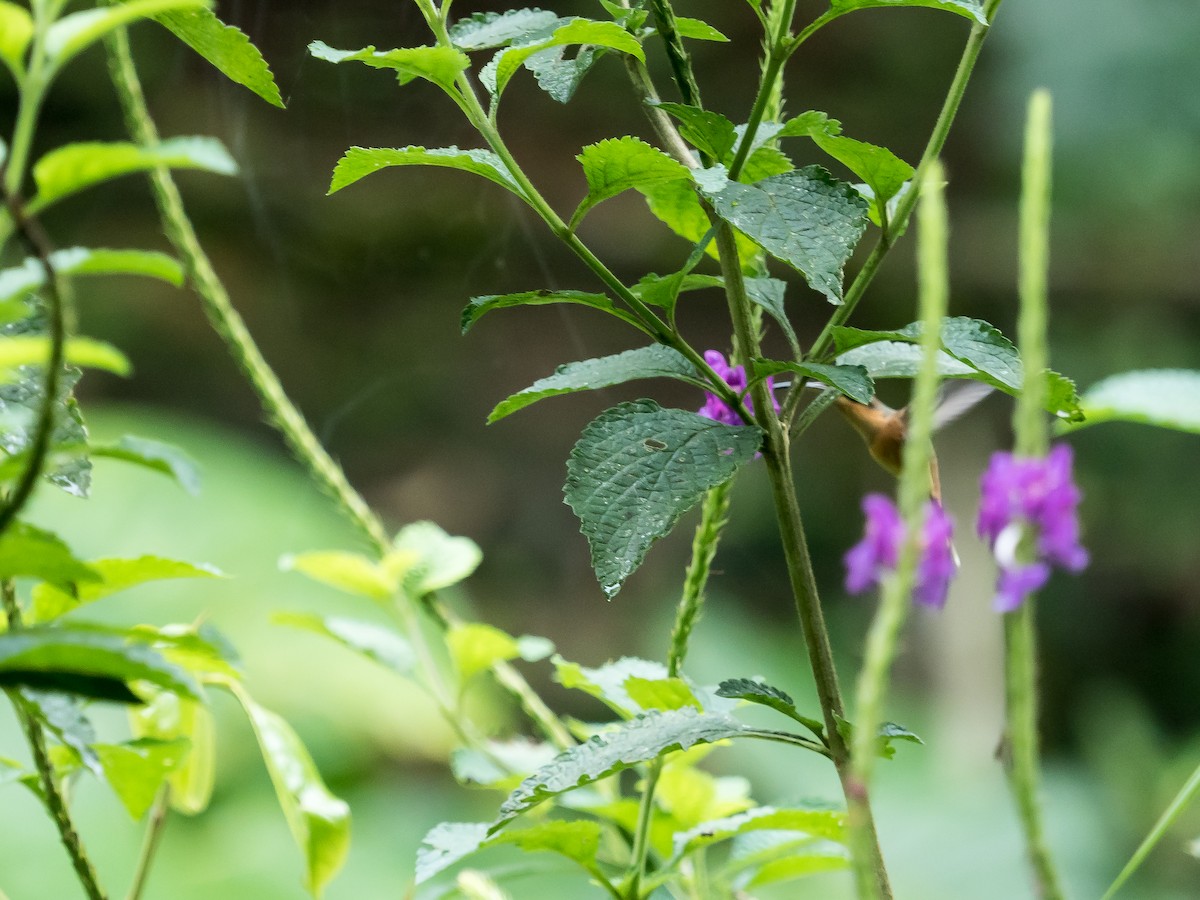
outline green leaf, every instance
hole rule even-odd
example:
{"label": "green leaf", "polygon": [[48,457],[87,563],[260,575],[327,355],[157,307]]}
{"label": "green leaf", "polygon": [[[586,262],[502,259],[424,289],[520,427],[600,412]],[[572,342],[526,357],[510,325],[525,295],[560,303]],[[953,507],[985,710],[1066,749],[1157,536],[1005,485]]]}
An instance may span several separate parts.
{"label": "green leaf", "polygon": [[566,58],[566,46],[559,46],[544,50],[531,56],[524,62],[524,66],[533,73],[539,87],[553,99],[560,103],[567,103],[574,95],[583,79],[601,55],[602,51],[590,46],[581,47],[574,58]]}
{"label": "green leaf", "polygon": [[153,738],[161,741],[186,740],[190,749],[186,756],[168,775],[171,792],[170,800],[171,808],[186,815],[194,815],[204,810],[209,804],[215,780],[216,756],[215,728],[211,714],[203,704],[165,691],[153,691],[147,703],[131,708],[129,713],[131,730],[135,738]]}
{"label": "green leaf", "polygon": [[747,295],[751,301],[768,312],[781,327],[791,346],[798,349],[799,343],[793,328],[787,315],[784,302],[786,283],[778,279],[766,277],[748,277],[744,279]]}
{"label": "green leaf", "polygon": [[189,578],[223,578],[223,573],[213,567],[148,555],[132,559],[102,559],[89,562],[87,567],[99,576],[99,580],[85,582],[68,591],[48,583],[37,584],[32,591],[32,601],[27,620],[30,624],[48,622],[79,607],[120,591],[153,581]]}
{"label": "green leaf", "polygon": [[190,494],[196,495],[200,492],[201,481],[199,469],[194,459],[181,449],[172,445],[151,439],[125,434],[114,443],[91,444],[88,449],[93,457],[115,459],[135,464],[164,474],[173,479]]}
{"label": "green leaf", "polygon": [[471,60],[463,53],[451,47],[441,46],[425,46],[378,51],[371,45],[360,50],[345,51],[332,48],[320,41],[313,41],[308,47],[310,54],[316,58],[333,63],[356,61],[371,67],[396,70],[400,84],[404,85],[417,78],[427,79],[452,95],[457,92],[456,81],[459,75],[468,69]]}
{"label": "green leaf", "polygon": [[18,84],[23,80],[25,68],[24,63],[26,51],[34,33],[34,24],[28,11],[19,5],[4,0],[0,5],[0,62],[7,66]]}
{"label": "green leaf", "polygon": [[569,455],[565,499],[581,521],[581,531],[589,540],[592,562],[602,589],[610,600],[619,591],[625,579],[639,566],[651,544],[671,531],[678,519],[710,489],[730,479],[757,451],[762,440],[759,428],[730,426],[685,411],[664,409],[648,399],[614,406],[589,424]]}
{"label": "green leaf", "polygon": [[146,681],[159,687],[193,698],[199,698],[199,688],[190,675],[181,668],[166,661],[161,654],[140,642],[132,635],[110,631],[64,626],[52,627],[35,626],[18,631],[0,634],[0,684],[44,687],[56,676],[81,676],[109,679],[117,682]]}
{"label": "green leaf", "polygon": [[1134,422],[1200,434],[1200,370],[1159,369],[1126,372],[1108,377],[1087,390],[1080,401],[1085,420],[1079,425],[1090,425],[1111,421]]}
{"label": "green leaf", "polygon": [[358,654],[403,676],[411,676],[415,670],[416,656],[408,640],[389,628],[360,620],[337,616],[322,616],[317,614],[284,612],[272,615],[273,622],[300,628],[328,637]]}
{"label": "green leaf", "polygon": [[[894,758],[896,751],[894,742],[900,740],[912,743],[923,744],[923,740],[913,732],[905,727],[892,722],[883,722],[876,731],[878,755],[888,760]],[[852,742],[854,730],[854,725],[846,719],[838,717],[837,722],[838,730],[848,744]]]}
{"label": "green leaf", "polygon": [[393,548],[384,561],[385,565],[410,597],[419,598],[438,590],[453,586],[470,576],[482,561],[482,551],[476,543],[467,537],[449,535],[434,522],[420,521],[404,526],[393,539]]}
{"label": "green leaf", "polygon": [[820,148],[861,178],[872,190],[877,211],[885,209],[888,201],[898,194],[908,180],[912,178],[914,171],[912,167],[886,148],[844,137],[814,131],[811,137]]}
{"label": "green leaf", "polygon": [[676,350],[656,344],[604,357],[568,363],[558,367],[553,375],[540,379],[525,389],[510,396],[495,407],[487,419],[490,424],[545,398],[585,390],[594,390],[645,378],[666,377],[693,379],[698,377],[694,365]]}
{"label": "green leaf", "polygon": [[639,188],[676,180],[683,180],[689,177],[686,167],[662,151],[637,138],[628,136],[604,140],[584,147],[577,159],[582,165],[589,190],[588,194],[575,211],[570,220],[570,226],[573,230],[591,208],[604,200],[633,188]]}
{"label": "green leaf", "polygon": [[687,273],[683,270],[666,276],[661,276],[652,273],[641,278],[631,289],[633,293],[646,303],[671,311],[675,308],[678,295],[685,292],[709,288],[723,287],[725,281],[719,276]]}
{"label": "green leaf", "polygon": [[450,28],[448,32],[451,43],[460,50],[470,51],[503,47],[517,41],[527,40],[532,36],[548,36],[558,24],[564,21],[556,13],[534,8],[509,10],[504,12],[477,12],[466,18],[456,21]]}
{"label": "green leaf", "polygon": [[464,684],[476,675],[488,670],[497,663],[519,657],[519,647],[516,639],[499,629],[483,623],[467,623],[453,625],[445,637],[450,656],[459,675],[460,683]]}
{"label": "green leaf", "polygon": [[279,802],[295,841],[305,856],[306,864],[305,886],[310,893],[318,897],[344,864],[349,849],[350,831],[350,810],[346,803],[328,791],[301,740],[283,718],[260,705],[239,687],[231,686],[232,692],[244,709],[253,727]]}
{"label": "green leaf", "polygon": [[397,582],[383,567],[363,555],[344,551],[314,551],[295,555],[286,555],[280,559],[279,567],[286,571],[298,571],[319,582],[346,592],[380,601],[390,599],[397,589]]}
{"label": "green leaf", "polygon": [[[834,304],[841,304],[843,267],[865,231],[867,203],[851,185],[838,181],[820,166],[809,166],[749,185],[698,176],[700,191],[709,199],[718,215],[752,239],[769,253],[797,269],[813,289],[822,293]],[[709,173],[720,174],[717,170],[705,170]]]}
{"label": "green leaf", "polygon": [[270,67],[258,49],[242,31],[221,21],[210,11],[206,9],[183,12],[173,12],[156,15],[155,19],[235,83],[242,85],[269,103],[281,109],[285,106]]}
{"label": "green leaf", "polygon": [[631,700],[643,710],[673,710],[688,707],[701,710],[702,705],[685,680],[677,677],[650,679],[631,676],[624,682],[624,688]]}
{"label": "green leaf", "polygon": [[30,774],[24,768],[22,764],[15,760],[5,757],[0,757],[0,786],[13,782],[21,780]]}
{"label": "green leaf", "polygon": [[665,666],[658,662],[631,657],[625,657],[596,668],[589,668],[555,655],[552,659],[556,680],[566,688],[581,690],[600,700],[622,716],[628,718],[648,710],[630,696],[625,684],[634,677],[643,680],[662,680],[669,676]]}
{"label": "green leaf", "polygon": [[674,835],[674,863],[692,852],[752,831],[794,831],[842,843],[846,838],[846,815],[844,811],[822,808],[778,808],[765,806],[754,808],[739,814],[703,823],[686,831]]}
{"label": "green leaf", "polygon": [[473,748],[463,747],[457,748],[452,752],[450,761],[452,773],[460,783],[466,785],[476,785],[511,792],[523,778],[552,760],[559,751],[552,745],[520,737],[504,741],[488,740],[485,745],[486,752]]}
{"label": "green leaf", "polygon": [[802,715],[796,708],[790,695],[780,689],[752,679],[739,678],[722,681],[716,692],[719,697],[739,699],[773,708],[803,725],[824,741],[824,722]]}
{"label": "green leaf", "polygon": [[135,21],[172,10],[212,7],[212,0],[128,0],[128,2],[70,13],[54,22],[47,30],[44,49],[46,58],[53,68],[59,68],[74,56],[109,32]]}
{"label": "green leaf", "polygon": [[93,726],[84,713],[82,703],[68,694],[34,689],[23,689],[19,695],[19,703],[61,743],[75,753],[82,764],[98,778],[103,778],[103,773],[98,760],[90,745],[97,740]]}
{"label": "green leaf", "polygon": [[[49,256],[51,265],[59,276],[103,274],[138,275],[155,278],[179,287],[183,284],[184,275],[181,265],[173,258],[158,252],[137,250],[94,249],[75,247],[54,251]],[[0,302],[18,298],[45,285],[45,270],[39,259],[27,258],[21,265],[0,271]]]}
{"label": "green leaf", "polygon": [[426,834],[418,851],[415,881],[420,884],[481,849],[512,843],[525,852],[548,851],[558,853],[590,870],[595,868],[602,828],[598,822],[551,820],[530,827],[489,836],[487,823],[440,823]]}
{"label": "green leaf", "polygon": [[676,17],[675,22],[678,33],[683,37],[692,39],[722,42],[728,42],[729,38],[713,26],[701,20],[687,17]]}
{"label": "green leaf", "polygon": [[808,110],[793,117],[778,125],[777,137],[810,137],[818,133],[833,136],[841,133],[841,124],[838,120],[830,118],[826,113],[815,110]]}
{"label": "green leaf", "polygon": [[[107,343],[84,337],[77,337],[66,340],[63,349],[66,364],[87,368],[93,368],[124,376],[130,373],[130,362],[118,349]],[[50,339],[43,335],[21,335],[0,338],[0,378],[13,376],[13,370],[23,366],[44,366],[51,354]]]}
{"label": "green leaf", "polygon": [[679,123],[679,130],[682,137],[717,163],[729,163],[737,139],[737,135],[734,124],[727,118],[715,112],[684,104],[668,102],[660,102],[655,105],[675,118]]}
{"label": "green leaf", "polygon": [[92,744],[104,773],[104,777],[135,822],[143,817],[153,803],[157,793],[170,774],[178,768],[189,751],[187,740],[159,740],[151,738],[142,738],[122,744]]}
{"label": "green leaf", "polygon": [[981,0],[831,0],[831,9],[835,12],[842,14],[859,9],[901,7],[925,7],[946,10],[971,19],[982,25],[988,24]]}
{"label": "green leaf", "polygon": [[748,729],[730,716],[718,713],[700,713],[690,708],[662,712],[652,712],[623,724],[616,729],[593,737],[585,743],[564,751],[549,764],[540,769],[524,781],[501,806],[499,816],[489,829],[493,834],[512,820],[546,800],[660,756],[672,750],[685,750],[697,744],[717,742],[743,734]]}
{"label": "green leaf", "polygon": [[328,194],[332,194],[372,173],[388,167],[422,165],[452,168],[482,176],[506,188],[518,196],[523,197],[523,193],[506,169],[499,157],[489,150],[481,149],[460,150],[456,147],[431,149],[415,146],[402,148],[371,148],[353,147],[346,151],[335,167]]}
{"label": "green leaf", "polygon": [[495,310],[528,305],[532,306],[563,303],[587,306],[610,314],[643,331],[645,327],[637,318],[618,306],[607,295],[571,290],[559,291],[537,290],[499,295],[486,295],[472,298],[464,309],[461,318],[461,329],[464,334],[483,316]]}
{"label": "green leaf", "polygon": [[874,394],[874,382],[864,367],[859,365],[800,364],[783,361],[767,360],[753,360],[753,369],[756,377],[764,377],[785,372],[791,372],[823,383],[860,403],[869,403]]}
{"label": "green leaf", "polygon": [[33,167],[33,177],[39,192],[29,205],[39,211],[50,204],[101,182],[123,175],[163,166],[179,169],[197,169],[228,175],[236,174],[236,164],[218,140],[205,137],[179,137],[166,140],[154,146],[141,146],[125,142],[69,144],[46,153]]}
{"label": "green leaf", "polygon": [[64,542],[52,533],[22,522],[14,522],[0,536],[0,579],[31,577],[71,590],[78,584],[99,581],[100,574],[76,558]]}
{"label": "green leaf", "polygon": [[823,872],[838,871],[850,868],[851,861],[848,851],[828,844],[824,844],[798,852],[798,848],[790,851],[782,858],[774,859],[762,864],[746,884],[747,887],[760,887]]}
{"label": "green leaf", "polygon": [[[701,205],[693,184],[680,182],[667,182],[641,189],[651,213],[677,234],[694,245],[708,237],[712,225]],[[735,230],[735,238],[740,258],[744,261],[755,259],[759,252],[758,246],[748,238]],[[710,240],[705,250],[707,254],[715,259],[719,256],[715,243]]]}
{"label": "green leaf", "polygon": [[517,70],[531,57],[549,48],[568,45],[588,45],[607,48],[631,55],[644,62],[645,58],[640,43],[628,32],[617,23],[575,18],[556,28],[549,37],[511,46],[500,51],[480,73],[480,80],[493,96],[498,99]]}

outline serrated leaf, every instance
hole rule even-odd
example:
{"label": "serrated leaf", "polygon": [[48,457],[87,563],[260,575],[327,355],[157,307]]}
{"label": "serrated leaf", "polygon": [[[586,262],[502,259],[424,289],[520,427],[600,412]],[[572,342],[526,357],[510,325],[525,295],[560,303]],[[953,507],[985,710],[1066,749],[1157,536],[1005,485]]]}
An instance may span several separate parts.
{"label": "serrated leaf", "polygon": [[484,848],[507,844],[515,845],[525,852],[548,851],[560,854],[589,870],[594,869],[601,835],[601,826],[597,822],[552,820],[529,827],[489,836],[487,823],[441,823],[427,833],[418,852],[415,882],[420,884],[470,855]]}
{"label": "serrated leaf", "polygon": [[200,492],[201,480],[198,463],[183,450],[170,444],[151,439],[125,434],[115,442],[89,445],[88,451],[93,457],[114,459],[142,466],[166,475],[174,480],[190,494],[196,495]]}
{"label": "serrated leaf", "polygon": [[284,556],[279,563],[281,569],[298,571],[319,582],[349,593],[380,601],[390,599],[397,589],[397,582],[382,566],[362,555],[345,551],[315,551],[306,553]]}
{"label": "serrated leaf", "polygon": [[585,743],[564,751],[550,763],[526,779],[501,806],[499,816],[489,829],[493,834],[510,821],[544,801],[560,794],[595,782],[615,773],[658,757],[671,750],[685,750],[699,743],[711,743],[740,735],[747,729],[730,716],[718,713],[702,713],[688,709],[648,713],[603,734],[594,736]]}
{"label": "serrated leaf", "polygon": [[586,306],[610,314],[645,332],[645,326],[631,314],[618,306],[606,295],[572,290],[559,291],[537,290],[498,295],[486,295],[472,298],[464,309],[461,318],[461,329],[464,334],[483,316],[495,310],[520,306],[531,306],[563,303]]}
{"label": "serrated leaf", "polygon": [[507,47],[499,52],[480,74],[480,80],[494,97],[498,99],[515,73],[532,56],[553,47],[572,45],[588,45],[616,50],[631,55],[644,62],[645,58],[640,43],[622,27],[614,22],[608,22],[576,18],[556,27],[549,37]]}
{"label": "serrated leaf", "polygon": [[594,568],[604,594],[610,599],[619,591],[625,579],[639,566],[651,544],[671,531],[678,519],[712,488],[730,479],[759,449],[762,434],[757,427],[730,426],[681,410],[663,409],[649,399],[620,404],[602,414],[587,426],[569,456],[565,498],[581,521],[581,530],[588,540]]}
{"label": "serrated leaf", "polygon": [[556,680],[566,688],[581,690],[602,701],[615,711],[627,718],[644,711],[643,707],[630,696],[625,686],[629,679],[661,680],[668,677],[668,671],[662,663],[633,657],[624,657],[596,668],[589,668],[556,655],[552,658]]}
{"label": "serrated leaf", "polygon": [[746,833],[765,830],[802,832],[809,835],[840,842],[846,839],[846,815],[844,811],[822,808],[780,808],[765,806],[751,809],[739,814],[703,823],[674,836],[674,857],[676,861],[691,852]]}
{"label": "serrated leaf", "polygon": [[[131,367],[128,359],[116,348],[105,342],[83,337],[75,337],[67,340],[63,346],[64,359],[68,365],[97,369],[124,376],[129,375]],[[9,380],[14,374],[19,378],[21,374],[12,371],[24,366],[44,366],[51,353],[50,339],[43,335],[20,335],[8,337],[0,336],[0,379]]]}
{"label": "serrated leaf", "polygon": [[178,137],[165,140],[154,146],[141,146],[126,142],[103,143],[99,142],[69,144],[46,153],[33,167],[33,176],[38,192],[29,205],[39,211],[50,204],[101,182],[123,175],[163,166],[176,169],[195,169],[228,175],[236,174],[236,164],[219,141],[206,137]]}
{"label": "serrated leaf", "polygon": [[[96,274],[140,275],[159,279],[177,287],[182,286],[184,277],[181,265],[171,257],[154,251],[101,249],[74,247],[53,251],[49,256],[52,267],[59,276],[91,275]],[[0,271],[0,302],[18,298],[45,285],[45,269],[39,260],[29,257],[19,266]]]}
{"label": "serrated leaf", "polygon": [[796,708],[790,695],[778,688],[752,679],[739,678],[726,680],[720,683],[716,692],[719,697],[740,699],[772,708],[802,724],[824,741],[824,723],[816,719],[804,716]]}
{"label": "serrated leaf", "polygon": [[298,736],[283,718],[260,705],[240,688],[233,688],[232,692],[246,712],[255,733],[279,802],[295,841],[306,859],[305,889],[319,898],[325,887],[341,868],[348,853],[350,836],[350,810],[346,803],[329,792],[321,778],[311,757]]}
{"label": "serrated leaf", "polygon": [[448,32],[451,43],[460,50],[468,51],[504,47],[514,42],[551,33],[554,26],[563,21],[556,13],[534,8],[509,10],[504,12],[477,12],[466,18],[456,21],[450,28]]}
{"label": "serrated leaf", "polygon": [[1108,377],[1094,385],[1083,394],[1081,405],[1085,418],[1077,427],[1111,421],[1134,422],[1200,434],[1200,370],[1158,369],[1126,372]]}
{"label": "serrated leaf", "polygon": [[[645,196],[650,212],[678,235],[694,245],[708,237],[712,224],[703,209],[693,185],[686,181],[663,183],[639,190]],[[735,229],[735,240],[741,260],[745,261],[753,259],[759,254],[759,248],[755,243]],[[715,259],[720,256],[714,243],[710,239],[704,252]]]}
{"label": "serrated leaf", "polygon": [[223,578],[223,573],[213,567],[148,555],[132,559],[103,559],[90,561],[86,566],[99,576],[99,580],[80,583],[68,591],[49,583],[38,584],[33,588],[28,619],[30,624],[48,622],[79,607],[120,591],[153,581],[190,578]]}
{"label": "serrated leaf", "polygon": [[78,53],[110,32],[137,20],[173,10],[203,8],[211,7],[214,0],[127,0],[127,2],[91,9],[80,10],[66,15],[51,24],[46,33],[44,51],[47,61],[55,68],[60,67]]}
{"label": "serrated leaf", "polygon": [[912,178],[914,171],[912,167],[886,148],[842,136],[834,136],[815,130],[811,137],[821,149],[861,178],[872,190],[877,211],[886,208],[888,201],[898,194],[908,180]]}
{"label": "serrated leaf", "polygon": [[20,83],[24,76],[24,62],[26,51],[34,33],[34,25],[28,10],[16,4],[4,0],[0,5],[0,61],[9,68],[16,82]]}
{"label": "serrated leaf", "polygon": [[452,94],[457,91],[455,83],[458,76],[470,66],[470,59],[459,50],[445,46],[425,46],[378,51],[372,45],[359,50],[340,50],[330,47],[321,41],[313,41],[307,46],[312,57],[336,64],[348,61],[360,62],[370,67],[395,70],[401,86],[417,78],[428,80]]}
{"label": "serrated leaf", "polygon": [[215,781],[216,753],[215,728],[211,714],[203,704],[165,691],[154,691],[145,703],[130,709],[130,727],[135,738],[152,738],[164,741],[179,739],[186,740],[189,750],[185,758],[167,775],[171,789],[170,804],[172,809],[186,815],[194,815],[207,808]]}
{"label": "serrated leaf", "polygon": [[456,147],[428,149],[416,145],[403,148],[371,148],[353,147],[346,151],[335,167],[328,194],[332,194],[375,172],[388,167],[421,165],[451,168],[472,173],[488,179],[523,197],[523,193],[504,167],[501,159],[489,150],[481,149],[460,150]]}
{"label": "serrated leaf", "polygon": [[431,593],[457,584],[471,575],[482,561],[482,550],[470,538],[450,535],[434,522],[420,521],[404,526],[393,539],[393,548],[384,559],[384,566],[410,597],[419,598]]}
{"label": "serrated leaf", "polygon": [[734,124],[727,118],[717,113],[681,103],[661,102],[655,105],[675,118],[679,123],[679,130],[682,137],[717,163],[727,163],[737,140],[737,135]]}
{"label": "serrated leaf", "polygon": [[[913,732],[905,727],[893,722],[882,722],[876,732],[878,756],[887,759],[894,759],[896,752],[894,742],[900,740],[917,744],[924,744],[923,740]],[[853,742],[854,724],[843,718],[837,718],[838,730],[848,745]]]}
{"label": "serrated leaf", "polygon": [[753,361],[753,369],[756,377],[764,377],[789,372],[819,381],[860,403],[869,403],[874,394],[874,383],[866,368],[860,365],[845,365],[807,364],[758,359]]}
{"label": "serrated leaf", "polygon": [[791,346],[798,348],[799,343],[791,323],[787,315],[784,300],[787,282],[767,277],[746,277],[744,281],[747,295],[752,302],[761,307],[779,324]]}
{"label": "serrated leaf", "polygon": [[274,614],[271,619],[277,623],[299,628],[328,637],[358,654],[403,676],[411,676],[415,670],[416,656],[408,640],[389,628],[360,620],[337,616],[322,616],[317,614],[284,612]]}
{"label": "serrated leaf", "polygon": [[567,58],[565,45],[547,49],[533,55],[524,61],[524,65],[534,76],[539,87],[553,99],[560,103],[567,103],[573,97],[584,77],[600,57],[602,51],[590,46],[580,47],[573,58]]}
{"label": "serrated leaf", "polygon": [[176,770],[189,752],[189,743],[184,739],[164,740],[142,738],[122,744],[96,744],[92,745],[108,783],[134,821],[141,819],[153,803],[157,793],[170,774]]}
{"label": "serrated leaf", "polygon": [[981,0],[831,0],[831,9],[840,14],[868,8],[913,7],[925,7],[945,10],[971,19],[982,25],[988,24]]}
{"label": "serrated leaf", "polygon": [[719,188],[698,179],[699,189],[710,201],[718,215],[753,240],[766,251],[799,271],[813,289],[823,293],[834,305],[841,302],[843,268],[867,226],[867,203],[851,185],[838,181],[820,166],[810,166],[768,178],[751,185],[727,181]]}
{"label": "serrated leaf", "polygon": [[463,685],[476,675],[488,670],[497,663],[519,657],[519,649],[516,639],[494,626],[479,622],[458,624],[451,627],[446,636],[447,648]]}
{"label": "serrated leaf", "polygon": [[641,710],[673,710],[688,707],[701,710],[702,705],[685,680],[677,677],[650,679],[631,676],[625,680],[623,687],[632,702]]}
{"label": "serrated leaf", "polygon": [[118,682],[144,681],[194,699],[199,697],[199,688],[190,675],[181,668],[166,661],[161,654],[128,635],[112,631],[63,626],[52,627],[34,626],[19,631],[0,634],[0,684],[7,686],[52,687],[57,676],[111,679]]}
{"label": "serrated leaf", "polygon": [[630,189],[647,187],[669,181],[688,179],[688,170],[683,165],[662,151],[635,137],[626,136],[601,141],[584,147],[577,157],[582,166],[589,190],[587,195],[571,217],[570,228],[575,228],[589,209],[604,200]]}
{"label": "serrated leaf", "polygon": [[815,110],[808,110],[781,123],[777,132],[777,137],[811,137],[814,133],[819,133],[833,136],[841,133],[841,122],[830,118],[826,113]]}
{"label": "serrated leaf", "polygon": [[155,20],[169,30],[232,81],[245,87],[272,105],[281,108],[285,106],[270,67],[259,50],[240,29],[224,23],[208,9],[166,13],[155,16]]}
{"label": "serrated leaf", "polygon": [[461,746],[452,752],[450,760],[451,769],[456,779],[462,784],[501,789],[507,793],[514,789],[524,777],[551,761],[559,751],[552,745],[519,737],[504,741],[488,740],[485,745],[485,751]]}
{"label": "serrated leaf", "polygon": [[682,37],[699,40],[722,42],[728,42],[729,38],[717,29],[708,23],[698,19],[680,16],[675,19],[676,30]]}
{"label": "serrated leaf", "polygon": [[653,273],[642,277],[630,290],[646,303],[670,310],[674,310],[679,294],[700,289],[723,287],[725,281],[719,276],[677,272],[663,277]]}
{"label": "serrated leaf", "polygon": [[647,347],[628,350],[614,355],[564,364],[558,367],[553,375],[540,379],[525,389],[510,396],[495,407],[487,419],[490,424],[545,398],[586,390],[594,390],[645,378],[666,377],[692,379],[699,377],[693,364],[676,350],[656,343]]}
{"label": "serrated leaf", "polygon": [[34,578],[72,590],[79,584],[98,581],[101,577],[98,572],[76,558],[64,542],[52,533],[19,521],[11,524],[0,536],[0,579],[23,577]]}

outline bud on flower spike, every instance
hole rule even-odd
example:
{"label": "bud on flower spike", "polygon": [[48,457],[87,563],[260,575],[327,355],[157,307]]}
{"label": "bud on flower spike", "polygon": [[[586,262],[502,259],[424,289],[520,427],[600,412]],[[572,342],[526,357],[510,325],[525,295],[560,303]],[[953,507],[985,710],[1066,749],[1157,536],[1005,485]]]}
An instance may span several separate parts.
{"label": "bud on flower spike", "polygon": [[[1021,458],[1005,452],[995,453],[981,479],[981,502],[977,526],[978,534],[990,544],[1000,569],[994,606],[998,612],[1010,612],[1019,608],[1027,597],[1042,587],[1048,579],[1052,564],[1074,572],[1082,570],[1088,563],[1088,552],[1080,545],[1077,508],[1081,495],[1073,480],[1071,447],[1063,444],[1053,446],[1046,458]],[[1018,551],[1027,535],[1034,550],[1033,559],[1021,562]]]}

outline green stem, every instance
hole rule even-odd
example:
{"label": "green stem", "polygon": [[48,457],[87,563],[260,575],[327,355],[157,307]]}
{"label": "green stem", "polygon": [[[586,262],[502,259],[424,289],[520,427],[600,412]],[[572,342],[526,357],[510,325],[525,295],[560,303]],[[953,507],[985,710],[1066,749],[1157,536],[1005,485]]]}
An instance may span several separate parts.
{"label": "green stem", "polygon": [[[929,167],[939,158],[949,134],[990,27],[976,23],[972,27],[950,87],[922,156],[911,181],[911,187],[899,200],[892,220],[890,233],[881,238],[845,293],[842,305],[837,308],[811,347],[808,355],[809,359],[818,360],[828,351],[832,341],[833,329],[844,324],[850,317],[875,276],[881,263],[891,248],[895,236],[902,232],[916,204],[921,184]],[[985,17],[992,23],[1002,0],[988,0],[985,9]],[[789,406],[793,411],[797,402],[792,403],[789,395]]]}
{"label": "green stem", "polygon": [[[260,352],[198,240],[172,176],[166,168],[155,169],[151,174],[151,183],[166,234],[180,256],[211,323],[255,391],[269,421],[279,431],[290,450],[381,556],[391,550],[391,543],[383,523],[347,479],[343,471],[316,438],[305,419],[286,394],[278,378]],[[158,143],[158,131],[150,116],[125,29],[117,29],[106,39],[110,74],[120,100],[131,136],[140,144]],[[492,667],[500,683],[513,693],[541,730],[562,747],[575,742],[519,673],[505,661]],[[453,620],[449,612],[431,603],[431,611],[442,628]]]}
{"label": "green stem", "polygon": [[[7,691],[29,746],[41,787],[39,795],[56,827],[81,885],[89,900],[105,900],[105,894],[100,886],[98,877],[72,821],[66,802],[55,778],[54,768],[50,759],[43,730],[17,689]],[[22,617],[12,580],[6,579],[0,585],[0,592],[9,632],[19,631],[23,626]]]}
{"label": "green stem", "polygon": [[38,117],[48,86],[48,75],[44,49],[46,32],[54,16],[47,18],[44,10],[34,7],[34,29],[29,56],[29,66],[21,83],[18,111],[10,144],[3,183],[6,193],[11,196],[19,196],[23,184]]}
{"label": "green stem", "polygon": [[151,864],[159,848],[170,808],[170,785],[164,784],[159,791],[150,812],[133,879],[126,900],[140,900],[147,881]]}
{"label": "green stem", "polygon": [[661,757],[656,759],[648,766],[640,802],[629,871],[625,886],[622,892],[626,900],[640,900],[642,893],[642,880],[645,874],[645,867],[648,854],[654,804],[654,793],[663,768],[663,761]]}
{"label": "green stem", "polygon": [[[929,493],[929,466],[932,454],[933,415],[939,380],[936,357],[940,349],[940,324],[946,312],[949,292],[946,213],[941,190],[942,172],[940,165],[932,165],[927,171],[919,214],[918,263],[922,364],[915,382],[910,411],[909,438],[905,448],[899,487],[899,508],[907,531],[894,574],[883,584],[880,606],[870,626],[856,697],[856,716],[852,752],[854,778],[859,785],[869,786],[877,751],[877,731],[882,721],[890,671],[909,606],[920,550],[921,535]],[[866,864],[871,838],[864,809],[856,802],[851,804],[849,820],[860,900],[881,896],[874,872]]]}
{"label": "green stem", "polygon": [[[791,467],[788,436],[775,412],[765,381],[759,380],[751,386],[757,422],[765,433],[763,456],[767,468],[791,588],[825,722],[829,754],[837,770],[848,804],[859,809],[864,819],[863,830],[870,835],[869,863],[876,874],[881,896],[891,898],[888,878],[877,839],[866,786],[855,783],[850,764],[850,755],[839,725],[846,717],[837,674],[803,525]],[[761,355],[760,345],[752,324],[751,304],[747,295],[732,230],[725,222],[718,222],[716,238],[737,344],[754,357]]]}
{"label": "green stem", "polygon": [[[1045,456],[1049,443],[1048,426],[1043,409],[1045,390],[1047,299],[1051,156],[1051,107],[1049,94],[1038,90],[1030,100],[1026,132],[1026,143],[1020,216],[1020,310],[1018,334],[1024,369],[1023,389],[1013,418],[1017,453],[1024,456]],[[1004,615],[1007,760],[1008,775],[1025,837],[1027,853],[1034,873],[1037,895],[1044,900],[1060,900],[1063,894],[1056,868],[1044,835],[1040,797],[1037,677],[1036,598],[1029,596],[1019,610]],[[1032,550],[1025,540],[1020,552],[1028,563]]]}
{"label": "green stem", "polygon": [[684,104],[701,107],[700,93],[689,55],[679,34],[673,9],[668,0],[650,0],[649,4],[653,14],[656,27],[663,40],[674,78]]}

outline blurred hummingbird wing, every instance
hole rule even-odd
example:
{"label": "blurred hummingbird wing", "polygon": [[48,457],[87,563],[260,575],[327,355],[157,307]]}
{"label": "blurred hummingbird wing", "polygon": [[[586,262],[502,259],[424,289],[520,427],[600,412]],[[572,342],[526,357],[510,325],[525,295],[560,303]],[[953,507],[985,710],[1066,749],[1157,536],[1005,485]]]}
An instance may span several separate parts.
{"label": "blurred hummingbird wing", "polygon": [[933,414],[933,427],[935,431],[940,429],[969,411],[994,390],[990,385],[976,381],[957,381],[942,386],[939,391],[939,398]]}

